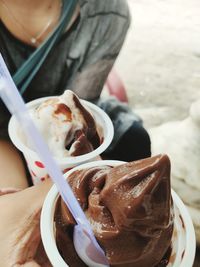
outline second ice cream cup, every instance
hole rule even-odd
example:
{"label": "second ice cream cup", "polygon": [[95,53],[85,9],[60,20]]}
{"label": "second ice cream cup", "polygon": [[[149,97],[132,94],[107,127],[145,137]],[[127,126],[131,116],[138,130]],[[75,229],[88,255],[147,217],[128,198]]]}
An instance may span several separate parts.
{"label": "second ice cream cup", "polygon": [[[93,116],[101,132],[101,137],[102,141],[99,147],[91,152],[83,155],[71,157],[59,158],[55,158],[56,161],[61,170],[65,172],[65,171],[78,165],[87,162],[94,160],[102,153],[103,153],[110,144],[113,138],[114,132],[113,125],[110,119],[106,113],[101,109],[97,106],[85,100],[81,100],[81,102],[90,112]],[[10,138],[13,143],[23,154],[27,163],[28,168],[32,178],[33,184],[36,184],[48,178],[48,176],[44,165],[38,156],[37,153],[28,147],[23,137],[22,133],[21,128],[16,119],[15,116],[12,116],[9,123],[8,129]],[[28,109],[33,109],[39,105],[44,101],[53,97],[46,97],[38,99],[32,101],[27,104]]]}
{"label": "second ice cream cup", "polygon": [[[174,224],[174,229],[171,244],[171,252],[167,266],[168,267],[192,267],[194,261],[196,246],[196,242],[193,224],[189,214],[185,206],[182,201],[176,193],[172,189],[172,196],[174,204],[175,217]],[[57,248],[55,237],[55,230],[54,216],[56,204],[57,200],[59,196],[56,186],[53,186],[49,192],[46,198],[42,209],[41,218],[41,234],[44,247],[47,255],[51,263],[55,267],[68,267],[67,263],[64,261]],[[105,165],[116,166],[124,163],[120,161],[113,161],[105,160],[103,161],[99,161],[89,162],[78,166],[67,172],[64,177],[66,177],[76,170]]]}

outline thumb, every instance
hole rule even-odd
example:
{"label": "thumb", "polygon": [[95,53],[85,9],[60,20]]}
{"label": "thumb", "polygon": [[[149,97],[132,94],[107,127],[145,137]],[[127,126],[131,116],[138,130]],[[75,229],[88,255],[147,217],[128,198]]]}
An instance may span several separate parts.
{"label": "thumb", "polygon": [[52,183],[51,178],[40,184],[30,187],[22,191],[20,195],[18,192],[18,199],[21,203],[25,203],[21,206],[22,209],[26,209],[27,212],[28,210],[30,214],[34,213],[41,209],[46,196],[52,185]]}

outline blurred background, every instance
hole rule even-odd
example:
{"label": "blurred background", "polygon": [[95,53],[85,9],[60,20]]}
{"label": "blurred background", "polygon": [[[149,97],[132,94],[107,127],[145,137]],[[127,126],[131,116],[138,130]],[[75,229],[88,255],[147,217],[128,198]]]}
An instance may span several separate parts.
{"label": "blurred background", "polygon": [[142,116],[147,127],[153,126],[172,119],[177,119],[184,118],[188,113],[189,106],[195,99],[200,98],[200,90],[199,90],[200,82],[200,0],[128,0],[132,17],[132,22],[125,43],[115,66],[124,82],[128,93],[130,103],[138,113]]}
{"label": "blurred background", "polygon": [[[181,121],[185,119],[189,116],[189,110],[191,105],[195,100],[200,99],[200,0],[128,0],[132,17],[132,22],[124,45],[116,63],[115,68],[123,82],[128,96],[129,102],[136,113],[141,116],[147,129],[156,128],[168,122],[175,121]],[[199,230],[200,226],[200,192],[196,189],[196,185],[186,185],[188,177],[184,181],[186,180],[186,184],[183,198],[187,196],[187,186],[188,186],[191,195],[193,188],[198,193],[199,197],[195,201],[195,207],[187,203],[194,221],[198,240],[200,242]],[[198,250],[194,267],[200,267],[200,253]],[[200,138],[200,124],[195,135]],[[199,163],[200,154],[195,151],[195,155]],[[200,173],[196,181],[200,183]],[[181,187],[178,191],[181,196]]]}

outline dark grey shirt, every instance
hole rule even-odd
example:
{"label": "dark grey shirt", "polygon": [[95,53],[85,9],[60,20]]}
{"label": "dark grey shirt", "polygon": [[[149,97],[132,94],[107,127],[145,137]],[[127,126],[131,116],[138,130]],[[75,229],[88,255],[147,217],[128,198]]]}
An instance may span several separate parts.
{"label": "dark grey shirt", "polygon": [[[62,35],[59,41],[53,48],[45,61],[27,89],[23,96],[26,102],[44,96],[56,95],[60,94],[66,89],[71,89],[81,98],[93,101],[98,104],[110,114],[115,125],[116,130],[114,143],[119,139],[123,132],[127,130],[134,120],[138,119],[127,106],[121,105],[118,101],[106,99],[106,100],[99,99],[103,86],[124,41],[130,21],[129,11],[125,0],[79,0],[81,8],[80,15],[70,30]],[[6,28],[0,21],[0,50],[12,75],[16,71],[31,54],[36,49],[28,45],[15,38]],[[7,138],[7,126],[10,115],[4,106],[0,101],[0,138]]]}

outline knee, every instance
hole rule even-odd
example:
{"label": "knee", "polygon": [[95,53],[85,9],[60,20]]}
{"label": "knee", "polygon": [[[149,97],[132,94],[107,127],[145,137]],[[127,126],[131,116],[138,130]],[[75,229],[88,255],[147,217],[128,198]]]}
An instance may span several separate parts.
{"label": "knee", "polygon": [[107,154],[106,153],[106,157],[111,159],[127,161],[128,162],[141,159],[146,158],[151,156],[151,143],[149,135],[145,128],[144,128],[140,122],[134,122],[130,128],[125,133],[121,138],[112,151]]}
{"label": "knee", "polygon": [[133,156],[133,160],[135,160],[144,158],[152,156],[151,155],[151,143],[149,135],[147,131],[143,126],[141,123],[136,121],[133,124],[127,132],[126,134],[127,136],[127,141],[129,140],[130,142]]}

